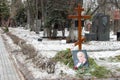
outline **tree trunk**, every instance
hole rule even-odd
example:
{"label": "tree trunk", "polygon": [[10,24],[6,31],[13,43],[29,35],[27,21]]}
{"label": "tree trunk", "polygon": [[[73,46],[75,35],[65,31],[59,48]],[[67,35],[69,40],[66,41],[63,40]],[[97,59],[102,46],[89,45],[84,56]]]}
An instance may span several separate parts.
{"label": "tree trunk", "polygon": [[53,29],[53,32],[52,37],[55,38],[57,37],[57,29]]}
{"label": "tree trunk", "polygon": [[69,30],[69,32],[68,41],[66,42],[74,42],[75,40],[75,32],[74,34],[75,29],[74,22],[72,20],[71,26]]}
{"label": "tree trunk", "polygon": [[52,35],[51,28],[47,28],[47,37],[51,38]]}
{"label": "tree trunk", "polygon": [[29,15],[30,20],[29,18],[30,22],[30,27],[31,31],[35,31],[34,21],[35,19],[34,14],[35,16],[34,5],[34,0],[32,3],[28,0],[27,1],[27,8],[29,9],[29,13],[30,17]]}
{"label": "tree trunk", "polygon": [[26,29],[30,28],[30,12],[28,8],[27,10],[27,25]]}
{"label": "tree trunk", "polygon": [[65,28],[63,28],[62,31],[62,36],[64,39],[65,35]]}
{"label": "tree trunk", "polygon": [[36,18],[36,19],[35,23],[36,21],[35,29],[36,27],[35,31],[38,35],[39,34],[39,30],[38,21],[38,0],[36,0],[36,16],[35,14]]}
{"label": "tree trunk", "polygon": [[34,18],[32,14],[31,13],[30,11],[30,25],[31,31],[35,31],[34,20]]}

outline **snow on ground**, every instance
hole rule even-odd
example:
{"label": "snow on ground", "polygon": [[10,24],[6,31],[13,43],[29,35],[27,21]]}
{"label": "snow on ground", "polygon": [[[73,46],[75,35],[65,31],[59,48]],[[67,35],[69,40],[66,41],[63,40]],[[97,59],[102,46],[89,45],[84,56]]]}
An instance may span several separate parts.
{"label": "snow on ground", "polygon": [[[40,34],[35,34],[35,32],[31,31],[30,33],[30,30],[26,30],[21,27],[17,28],[9,28],[11,33],[14,34],[27,41],[35,47],[39,53],[39,54],[43,54],[41,55],[49,58],[54,57],[57,52],[69,48],[74,49],[72,50],[79,48],[76,46],[77,47],[72,46],[75,44],[72,43],[66,44],[65,41],[61,40],[50,40],[45,38],[44,37],[42,41],[38,41],[38,38],[42,38],[43,37],[43,33],[41,30]],[[86,50],[87,50],[88,56],[89,56],[94,58],[98,64],[106,66],[111,69],[113,69],[113,67],[115,67],[120,68],[120,62],[114,62],[114,63],[112,62],[102,61],[98,58],[105,58],[105,59],[109,57],[114,57],[112,56],[120,55],[120,41],[118,41],[116,40],[116,36],[112,34],[114,33],[112,32],[111,31],[110,37],[110,41],[92,41],[84,43],[83,42],[82,48]],[[74,75],[75,73],[74,71],[69,69],[65,67],[59,67],[60,68],[56,73],[60,71],[62,68],[63,70],[63,71],[67,73],[67,74]],[[42,73],[38,72],[35,70],[34,72],[35,76],[34,74],[35,77],[40,77],[41,75],[36,74],[39,73],[41,74]],[[66,29],[66,36],[68,35],[68,31]],[[44,78],[46,74],[46,73],[43,72]],[[59,32],[58,35],[60,35]],[[69,72],[70,71],[72,72]]]}
{"label": "snow on ground", "polygon": [[[68,74],[66,76],[74,77],[76,72],[73,70],[69,68],[63,64],[62,65],[59,61],[56,65],[55,68],[55,73],[53,74],[48,74],[46,71],[38,69],[39,68],[35,68],[35,66],[30,62],[32,61],[28,61],[26,62],[25,58],[26,60],[26,56],[25,56],[22,54],[17,54],[17,57],[15,54],[14,58],[15,57],[20,60],[20,62],[24,63],[22,64],[26,64],[26,65],[31,72],[32,72],[33,76],[37,79],[37,78],[44,79],[49,79],[47,78],[52,79],[60,78],[61,76],[60,74],[62,70],[64,72],[62,73]],[[54,57],[57,52],[56,50],[54,51],[55,50],[51,50],[49,49],[47,50],[43,49],[45,50],[40,49],[40,51],[38,48],[38,52],[44,56],[49,58]],[[15,45],[11,39],[6,35],[4,33],[5,38],[6,38],[8,43],[9,43],[12,48],[11,52],[16,50],[20,50],[19,46]],[[35,36],[34,31],[33,33],[34,35],[29,38],[30,40],[31,38],[31,41],[29,41],[26,39],[28,42],[29,43],[32,41],[33,43],[32,44],[36,43],[36,45],[37,45],[41,43],[37,42],[39,43],[37,44],[36,38],[35,40],[36,36],[36,34]],[[60,44],[62,43],[59,41],[49,41],[51,42],[51,46],[52,44],[56,45],[58,45],[56,44],[60,42]],[[46,39],[44,43],[43,44],[43,45],[47,45],[48,46],[49,45]],[[24,39],[26,38],[20,37]],[[19,35],[18,33],[17,36]],[[22,33],[21,35],[23,35]],[[64,44],[63,42],[62,44]],[[25,32],[24,33],[25,35]],[[37,50],[37,47],[36,48]]]}
{"label": "snow on ground", "polygon": [[10,27],[10,32],[11,32],[16,35],[20,37],[21,38],[25,39],[25,40],[29,42],[27,43],[30,43],[34,45],[34,47],[37,47],[35,48],[41,51],[43,50],[48,51],[46,50],[50,51],[50,50],[55,51],[66,50],[64,49],[69,48],[74,44],[66,44],[62,42],[64,40],[53,40],[43,39],[42,42],[38,41],[38,38],[42,38],[43,36],[43,32],[40,32],[39,36],[38,34],[35,34],[35,32],[30,32],[29,30],[25,30],[22,28],[13,28],[15,29],[11,28]]}
{"label": "snow on ground", "polygon": [[[37,49],[41,51],[43,51],[41,50],[45,51],[43,50],[48,51],[46,50],[50,51],[50,50],[54,51],[58,51],[63,50],[67,48],[73,48],[73,43],[69,44],[66,44],[62,42],[64,40],[53,40],[43,39],[43,40],[42,42],[38,42],[37,40],[38,38],[42,38],[43,36],[43,32],[40,32],[40,34],[34,34],[36,33],[32,31],[31,33],[29,30],[25,30],[21,27],[18,28],[10,28],[10,30],[13,34],[17,35],[21,38],[25,39],[26,40],[30,43],[34,45],[36,48]],[[99,50],[104,50],[102,51],[106,50],[110,51],[108,50],[119,50],[120,48],[120,41],[116,41],[116,37],[112,32],[110,38],[112,40],[108,41],[91,41],[87,43],[85,43],[81,46],[83,46],[83,51],[84,49],[90,51],[88,50],[92,51]],[[68,34],[67,29],[66,31],[66,37]],[[74,48],[77,49],[77,47]],[[59,33],[58,35],[60,35]]]}
{"label": "snow on ground", "polygon": [[115,56],[120,55],[120,50],[116,51],[106,51],[94,52],[89,52],[89,56],[92,57],[97,58],[95,59],[102,58],[107,58]]}
{"label": "snow on ground", "polygon": [[48,74],[46,71],[42,70],[38,70],[37,68],[33,68],[31,65],[29,68],[33,69],[33,74],[35,78],[46,79],[52,79],[61,78],[61,74],[60,76],[61,70],[65,73],[64,75],[68,74],[66,75],[71,77],[74,76],[75,76],[75,71],[74,71],[71,69],[70,69],[63,64],[62,64],[58,62],[55,67],[55,73],[53,74]]}

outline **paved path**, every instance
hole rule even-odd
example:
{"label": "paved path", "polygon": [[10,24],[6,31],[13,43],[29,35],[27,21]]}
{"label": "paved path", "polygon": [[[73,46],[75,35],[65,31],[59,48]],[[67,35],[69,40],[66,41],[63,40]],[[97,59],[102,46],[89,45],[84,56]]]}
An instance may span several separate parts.
{"label": "paved path", "polygon": [[0,34],[0,80],[20,80],[20,79],[16,70],[13,64],[11,59],[10,58],[8,53],[6,49],[2,39]]}

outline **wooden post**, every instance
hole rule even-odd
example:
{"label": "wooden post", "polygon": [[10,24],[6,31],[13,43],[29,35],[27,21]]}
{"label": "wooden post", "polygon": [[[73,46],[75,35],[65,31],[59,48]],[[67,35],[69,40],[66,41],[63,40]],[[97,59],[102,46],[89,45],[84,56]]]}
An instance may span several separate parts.
{"label": "wooden post", "polygon": [[80,51],[82,48],[82,43],[84,40],[83,36],[82,38],[82,33],[80,32],[82,32],[81,19],[87,19],[91,17],[86,15],[84,16],[81,15],[82,10],[83,12],[84,10],[80,5],[79,3],[77,8],[75,8],[75,11],[77,11],[78,15],[68,15],[68,18],[77,18],[78,20],[78,40],[75,44],[75,46],[78,45]]}

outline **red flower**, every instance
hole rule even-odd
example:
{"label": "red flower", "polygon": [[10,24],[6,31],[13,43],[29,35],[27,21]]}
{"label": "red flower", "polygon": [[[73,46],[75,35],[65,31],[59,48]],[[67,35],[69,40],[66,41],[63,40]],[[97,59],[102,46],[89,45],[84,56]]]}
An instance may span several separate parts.
{"label": "red flower", "polygon": [[74,70],[77,70],[79,68],[75,66],[74,65]]}

